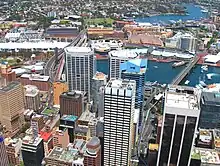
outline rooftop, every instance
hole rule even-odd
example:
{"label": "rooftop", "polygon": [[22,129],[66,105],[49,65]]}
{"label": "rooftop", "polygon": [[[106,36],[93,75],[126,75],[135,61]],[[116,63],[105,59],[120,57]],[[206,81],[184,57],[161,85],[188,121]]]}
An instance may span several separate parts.
{"label": "rooftop", "polygon": [[94,80],[106,80],[107,79],[107,75],[103,74],[105,73],[100,72],[96,72],[96,73],[93,77]]}
{"label": "rooftop", "polygon": [[120,69],[122,72],[131,73],[145,73],[147,68],[147,59],[132,59],[130,60],[120,64]]}
{"label": "rooftop", "polygon": [[135,51],[129,50],[117,50],[115,51],[111,51],[109,52],[110,58],[118,58],[121,59],[119,58],[124,59],[133,59],[138,57],[138,55]]}
{"label": "rooftop", "polygon": [[19,85],[20,85],[20,82],[16,81],[12,81],[14,82],[11,82],[6,86],[2,88],[0,88],[0,92],[7,92],[13,89]]}
{"label": "rooftop", "polygon": [[197,110],[199,109],[198,98],[198,96],[199,92],[194,88],[190,87],[180,86],[170,85],[167,90],[166,92],[165,105],[169,107],[180,108],[186,109]]}
{"label": "rooftop", "polygon": [[84,53],[86,54],[92,52],[94,51],[89,47],[67,47],[66,49],[65,47],[65,52],[70,53]]}
{"label": "rooftop", "polygon": [[38,137],[35,139],[31,136],[26,135],[23,139],[22,146],[25,145],[27,145],[38,146],[38,145],[42,140],[42,138]]}
{"label": "rooftop", "polygon": [[59,119],[66,121],[70,121],[75,122],[76,121],[78,117],[73,115],[64,115]]}
{"label": "rooftop", "polygon": [[198,148],[194,147],[194,148],[191,155],[193,157],[191,158],[197,159],[201,159],[201,163],[212,164],[220,164],[220,161],[219,156],[217,151],[203,148]]}
{"label": "rooftop", "polygon": [[34,81],[40,81],[47,82],[49,80],[49,76],[44,76],[37,74],[23,74],[22,73],[21,78],[27,78]]}
{"label": "rooftop", "polygon": [[95,116],[95,115],[89,111],[84,111],[79,118],[78,121],[84,121],[89,122],[96,117]]}
{"label": "rooftop", "polygon": [[60,95],[73,98],[80,98],[82,95],[82,97],[86,95],[86,92],[80,91],[75,91],[77,90],[70,92],[64,92]]}
{"label": "rooftop", "polygon": [[207,105],[211,105],[220,106],[220,93],[214,92],[202,92],[201,96],[202,102],[203,104]]}
{"label": "rooftop", "polygon": [[25,93],[26,91],[25,96],[35,97],[33,96],[36,96],[39,92],[39,91],[37,87],[33,85],[27,85],[23,87],[26,89]]}
{"label": "rooftop", "polygon": [[130,90],[133,89],[134,85],[135,85],[135,81],[131,80],[116,79],[112,79],[107,83],[106,87],[115,88],[122,89],[126,89]]}
{"label": "rooftop", "polygon": [[49,116],[56,115],[58,112],[58,110],[47,108],[45,108],[41,113],[41,114]]}
{"label": "rooftop", "polygon": [[40,131],[40,136],[44,141],[45,142],[46,142],[51,138],[52,134],[53,133],[49,132]]}
{"label": "rooftop", "polygon": [[64,150],[63,148],[58,147],[54,147],[54,148],[46,158],[54,158],[54,159],[66,162],[70,162],[71,163],[75,160],[83,159],[83,158],[79,156],[79,151],[77,149],[73,148],[69,148]]}

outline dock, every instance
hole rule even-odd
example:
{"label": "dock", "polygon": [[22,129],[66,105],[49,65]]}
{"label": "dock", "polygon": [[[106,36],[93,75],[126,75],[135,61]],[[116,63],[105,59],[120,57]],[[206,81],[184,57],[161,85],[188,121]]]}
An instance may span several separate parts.
{"label": "dock", "polygon": [[201,57],[195,56],[188,64],[179,74],[175,77],[171,83],[172,85],[176,85],[180,84],[180,83],[188,74],[192,69],[198,62],[200,58]]}

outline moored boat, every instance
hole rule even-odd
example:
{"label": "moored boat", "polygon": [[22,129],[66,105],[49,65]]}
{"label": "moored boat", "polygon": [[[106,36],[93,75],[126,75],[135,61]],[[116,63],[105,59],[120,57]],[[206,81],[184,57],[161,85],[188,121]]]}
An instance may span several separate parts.
{"label": "moored boat", "polygon": [[185,65],[187,63],[184,61],[179,61],[181,62],[177,62],[173,63],[172,67],[175,67],[173,68]]}

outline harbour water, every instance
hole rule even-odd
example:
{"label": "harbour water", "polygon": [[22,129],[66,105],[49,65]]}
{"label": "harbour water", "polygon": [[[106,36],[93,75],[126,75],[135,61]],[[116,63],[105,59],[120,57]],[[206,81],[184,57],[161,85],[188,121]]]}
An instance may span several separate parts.
{"label": "harbour water", "polygon": [[177,21],[182,20],[182,21],[191,20],[200,20],[201,18],[205,18],[207,17],[207,13],[204,13],[200,10],[203,10],[198,6],[193,5],[195,4],[184,4],[188,13],[187,15],[162,15],[147,17],[143,18],[139,18],[135,19],[135,21],[140,22],[158,23],[162,22],[167,23],[169,22],[169,20]]}
{"label": "harbour water", "polygon": [[[169,84],[181,71],[184,67],[184,66],[179,67],[175,68],[172,68],[172,63],[164,63],[152,61],[148,61],[148,70],[146,76],[146,81],[150,81],[154,82],[156,81],[159,83],[164,84]],[[164,22],[168,22],[170,20],[178,21],[179,20],[198,20],[207,16],[207,13],[202,13],[201,8],[192,4],[184,4],[187,9],[189,15],[165,15],[148,17],[144,18],[139,18],[135,20],[141,22],[159,23],[160,21]],[[206,84],[219,83],[220,83],[220,68],[212,67],[208,67],[208,71],[201,71],[201,65],[196,65],[186,78],[182,81],[183,85],[187,79],[189,81],[188,85],[193,86],[197,85],[201,81],[205,82]],[[98,60],[97,63],[97,70],[106,74],[108,74],[108,60]],[[208,74],[210,78],[208,80],[207,74]]]}
{"label": "harbour water", "polygon": [[[167,84],[171,83],[174,78],[179,74],[184,67],[184,66],[179,67],[175,68],[172,67],[172,63],[165,63],[152,61],[148,61],[148,68],[145,80],[154,82],[156,81],[159,83],[163,84]],[[183,85],[187,79],[189,82],[188,86],[193,86],[198,85],[200,81],[204,81],[206,84],[219,83],[220,83],[220,68],[208,66],[208,71],[203,71],[202,73],[201,66],[202,65],[196,65],[188,76],[183,81]],[[109,65],[108,64],[108,60],[98,60],[97,63],[97,71],[104,72],[102,73],[108,74]],[[208,79],[207,74],[211,76],[211,79]]]}

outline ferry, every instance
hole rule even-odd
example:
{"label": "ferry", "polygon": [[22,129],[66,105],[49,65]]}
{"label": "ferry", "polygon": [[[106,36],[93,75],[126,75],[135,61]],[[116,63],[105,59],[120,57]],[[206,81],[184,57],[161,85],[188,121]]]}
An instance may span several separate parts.
{"label": "ferry", "polygon": [[187,63],[184,61],[179,61],[181,62],[177,62],[173,63],[172,67],[175,67],[173,68],[185,65]]}

